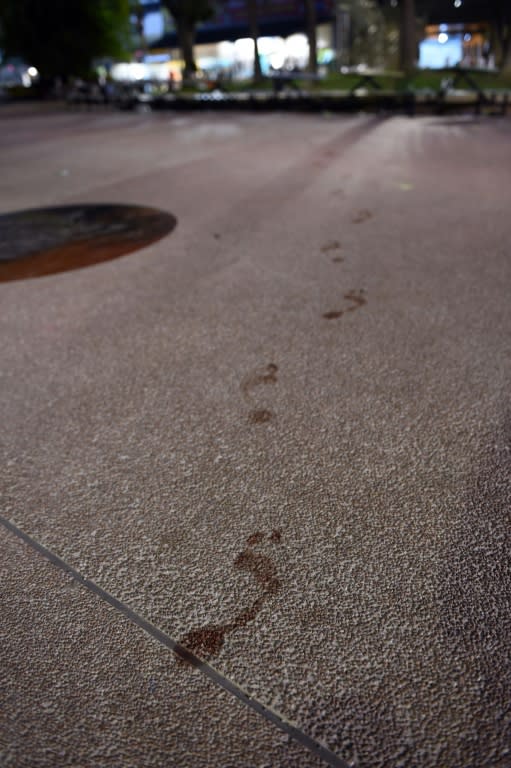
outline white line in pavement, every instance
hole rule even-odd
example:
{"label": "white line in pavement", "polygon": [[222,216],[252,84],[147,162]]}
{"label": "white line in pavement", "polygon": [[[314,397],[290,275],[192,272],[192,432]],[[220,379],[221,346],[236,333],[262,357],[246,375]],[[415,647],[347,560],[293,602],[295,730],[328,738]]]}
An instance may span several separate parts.
{"label": "white line in pavement", "polygon": [[0,524],[10,532],[15,535],[59,569],[68,574],[78,583],[103,600],[183,660],[198,669],[215,684],[233,695],[247,706],[272,723],[289,736],[333,768],[352,768],[351,765],[299,729],[277,712],[250,695],[235,683],[206,662],[202,660],[153,624],[135,612],[130,607],[90,580],[86,578],[57,555],[49,550],[4,517],[0,515]]}

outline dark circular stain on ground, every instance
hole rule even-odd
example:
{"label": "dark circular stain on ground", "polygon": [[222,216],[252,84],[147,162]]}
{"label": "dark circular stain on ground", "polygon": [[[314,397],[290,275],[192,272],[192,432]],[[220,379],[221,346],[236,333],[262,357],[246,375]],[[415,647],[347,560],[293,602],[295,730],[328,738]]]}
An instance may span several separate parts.
{"label": "dark circular stain on ground", "polygon": [[173,230],[177,222],[172,214],[147,207],[128,205],[90,204],[26,210],[0,215],[0,282],[37,277],[89,266],[116,258],[144,247],[162,238]]}

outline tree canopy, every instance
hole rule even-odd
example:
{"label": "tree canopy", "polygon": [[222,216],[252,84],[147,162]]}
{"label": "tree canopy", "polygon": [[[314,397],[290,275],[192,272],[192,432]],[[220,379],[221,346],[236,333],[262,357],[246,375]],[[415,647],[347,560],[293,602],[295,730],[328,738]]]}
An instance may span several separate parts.
{"label": "tree canopy", "polygon": [[126,49],[129,39],[129,0],[36,0],[0,0],[0,44],[6,56],[19,56],[38,69],[43,77],[48,77],[85,74],[90,71],[93,58],[104,56],[121,56]]}

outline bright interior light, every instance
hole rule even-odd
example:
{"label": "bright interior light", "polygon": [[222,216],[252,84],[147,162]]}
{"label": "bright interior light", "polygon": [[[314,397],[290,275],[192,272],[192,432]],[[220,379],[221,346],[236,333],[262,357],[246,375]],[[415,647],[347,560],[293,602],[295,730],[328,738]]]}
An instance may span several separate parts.
{"label": "bright interior light", "polygon": [[284,44],[283,38],[277,37],[273,37],[266,36],[258,38],[258,48],[261,55],[266,55],[270,56],[274,54],[282,51]]}
{"label": "bright interior light", "polygon": [[454,0],[454,6],[457,8],[461,7],[462,3],[462,0]]}
{"label": "bright interior light", "polygon": [[447,34],[445,33],[440,33],[438,36],[438,42],[441,44],[445,44],[448,40],[449,39]]}
{"label": "bright interior light", "polygon": [[[113,65],[110,73],[113,79],[115,80],[127,82],[144,79],[144,77],[149,77],[149,66],[140,63],[136,63],[119,63]],[[152,65],[156,67],[160,66],[164,69],[165,65]]]}
{"label": "bright interior light", "polygon": [[302,33],[295,33],[288,37],[285,42],[287,55],[291,57],[308,57],[308,41],[306,36]]}
{"label": "bright interior light", "polygon": [[146,75],[147,71],[147,67],[140,63],[133,63],[131,68],[133,79],[137,80],[143,80]]}
{"label": "bright interior light", "polygon": [[278,70],[283,68],[285,61],[285,56],[280,53],[275,53],[270,58],[270,64],[273,69]]}
{"label": "bright interior light", "polygon": [[219,58],[223,59],[227,59],[231,60],[234,59],[235,49],[234,43],[229,41],[224,41],[219,43],[218,48],[218,54]]}
{"label": "bright interior light", "polygon": [[252,38],[239,38],[234,43],[236,55],[239,59],[245,60],[249,60],[253,59],[254,53],[254,44]]}
{"label": "bright interior light", "polygon": [[34,67],[29,67],[27,71],[28,75],[33,78],[37,76],[38,74],[38,70]]}

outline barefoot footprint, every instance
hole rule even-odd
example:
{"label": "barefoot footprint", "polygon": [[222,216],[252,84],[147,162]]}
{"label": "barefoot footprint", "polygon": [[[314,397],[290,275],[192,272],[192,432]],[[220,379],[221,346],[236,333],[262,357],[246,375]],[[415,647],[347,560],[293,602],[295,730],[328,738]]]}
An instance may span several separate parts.
{"label": "barefoot footprint", "polygon": [[[320,249],[322,253],[326,253],[337,250],[341,248],[341,243],[335,239],[324,244]],[[341,263],[345,260],[342,256],[338,255],[332,258],[332,262],[337,263]]]}
{"label": "barefoot footprint", "polygon": [[372,212],[367,209],[360,209],[355,215],[352,220],[355,223],[361,223],[367,220],[372,217]]}
{"label": "barefoot footprint", "polygon": [[249,414],[249,420],[251,423],[258,424],[270,421],[274,415],[271,410],[264,408],[257,408],[255,400],[252,394],[252,390],[262,385],[277,384],[277,376],[278,366],[273,363],[270,363],[262,369],[257,369],[243,379],[239,386],[246,401],[252,408]]}
{"label": "barefoot footprint", "polygon": [[268,536],[259,531],[248,537],[245,547],[234,560],[234,566],[239,570],[248,572],[262,589],[262,594],[248,607],[240,611],[232,621],[224,624],[210,624],[190,631],[180,640],[180,644],[204,660],[211,658],[219,653],[224,643],[226,635],[243,627],[255,619],[267,599],[279,592],[281,585],[276,565],[269,556],[255,550],[257,546],[263,544],[266,540],[271,545],[277,545],[281,543],[282,535],[280,529],[274,529]]}
{"label": "barefoot footprint", "polygon": [[341,248],[341,243],[337,240],[331,240],[324,244],[321,248],[321,252],[325,253],[333,250],[337,250]]}
{"label": "barefoot footprint", "polygon": [[323,318],[328,319],[337,319],[343,316],[345,313],[354,311],[367,303],[367,299],[362,295],[365,293],[364,289],[357,290],[359,291],[352,290],[343,295],[345,299],[353,303],[353,305],[341,310],[330,311],[323,314]]}

